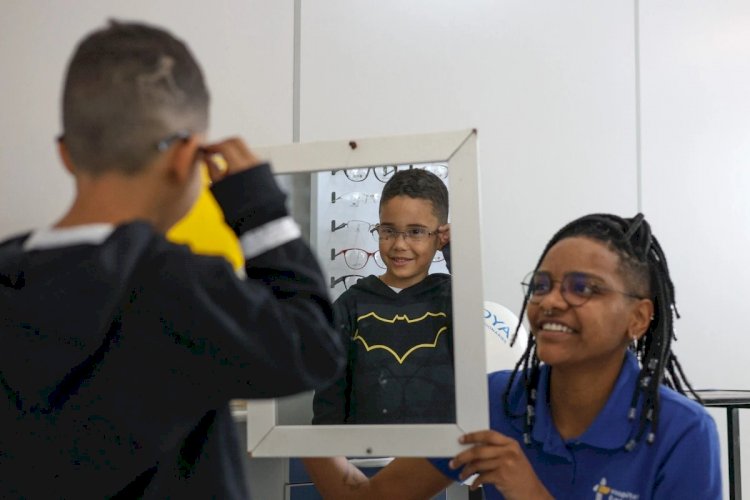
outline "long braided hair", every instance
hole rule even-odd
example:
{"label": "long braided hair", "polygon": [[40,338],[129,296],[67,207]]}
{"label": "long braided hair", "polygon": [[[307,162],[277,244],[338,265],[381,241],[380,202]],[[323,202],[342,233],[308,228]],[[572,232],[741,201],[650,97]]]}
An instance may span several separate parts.
{"label": "long braided hair", "polygon": [[[571,222],[558,231],[548,243],[535,267],[536,271],[552,246],[563,239],[571,237],[587,237],[606,244],[619,255],[622,275],[629,284],[643,288],[647,285],[648,295],[654,305],[654,313],[646,333],[630,348],[636,356],[641,368],[631,400],[628,417],[632,420],[636,419],[639,399],[642,403],[637,431],[625,445],[626,450],[631,451],[647,432],[646,442],[653,443],[658,425],[660,408],[659,389],[661,383],[684,395],[689,391],[696,399],[700,400],[687,379],[678,360],[671,349],[671,342],[676,339],[674,329],[674,317],[679,318],[674,296],[674,287],[670,277],[665,256],[643,215],[639,213],[634,218],[623,218],[609,214],[593,214],[585,216]],[[525,388],[527,404],[524,415],[524,443],[531,445],[531,432],[534,422],[534,405],[541,370],[534,337],[530,331],[526,350],[515,366],[504,394],[504,406],[506,414],[511,416],[509,399],[511,388],[519,375]],[[530,298],[530,290],[524,298],[522,309],[519,317],[523,317]],[[520,321],[512,339],[514,343],[521,325]]]}

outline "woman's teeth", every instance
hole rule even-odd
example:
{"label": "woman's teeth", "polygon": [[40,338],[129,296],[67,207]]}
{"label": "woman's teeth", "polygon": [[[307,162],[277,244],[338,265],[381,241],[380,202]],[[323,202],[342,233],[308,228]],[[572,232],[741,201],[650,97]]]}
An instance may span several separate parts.
{"label": "woman's teeth", "polygon": [[541,326],[543,330],[551,331],[555,331],[569,333],[573,333],[573,329],[561,324],[557,323],[545,323]]}

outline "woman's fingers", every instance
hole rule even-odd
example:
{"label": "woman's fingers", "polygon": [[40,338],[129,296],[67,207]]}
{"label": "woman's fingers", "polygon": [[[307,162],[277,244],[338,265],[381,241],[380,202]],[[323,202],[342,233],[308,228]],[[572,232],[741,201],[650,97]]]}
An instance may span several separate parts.
{"label": "woman's fingers", "polygon": [[463,444],[474,444],[476,445],[457,454],[450,462],[450,466],[455,469],[475,460],[481,459],[490,456],[494,453],[493,448],[494,447],[515,443],[515,441],[495,431],[487,430],[465,434],[458,440]]}
{"label": "woman's fingers", "polygon": [[465,434],[459,438],[459,442],[463,444],[501,444],[513,440],[494,430],[483,430],[481,431],[476,431]]}
{"label": "woman's fingers", "polygon": [[460,438],[460,443],[474,445],[456,455],[450,462],[450,467],[455,468],[463,467],[459,477],[463,480],[477,474],[472,482],[471,489],[475,489],[484,484],[492,484],[508,498],[530,498],[539,496],[549,497],[549,494],[537,477],[519,442],[496,431],[486,430],[466,434]]}
{"label": "woman's fingers", "polygon": [[504,462],[502,458],[497,457],[489,459],[472,462],[466,465],[459,476],[460,480],[463,481],[477,473],[482,474],[490,473],[501,467]]}

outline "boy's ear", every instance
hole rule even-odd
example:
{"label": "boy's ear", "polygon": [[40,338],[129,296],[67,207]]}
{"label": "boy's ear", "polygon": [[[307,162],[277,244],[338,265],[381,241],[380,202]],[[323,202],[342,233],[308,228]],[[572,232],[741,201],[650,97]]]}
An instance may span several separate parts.
{"label": "boy's ear", "polygon": [[57,138],[58,153],[61,160],[66,170],[73,175],[76,173],[74,164],[68,150],[66,145],[62,136]]}
{"label": "boy's ear", "polygon": [[199,144],[196,135],[191,135],[190,137],[175,144],[169,152],[171,156],[168,160],[168,170],[171,177],[180,183],[185,182],[190,179],[193,174],[195,168],[197,167],[196,156],[198,152]]}

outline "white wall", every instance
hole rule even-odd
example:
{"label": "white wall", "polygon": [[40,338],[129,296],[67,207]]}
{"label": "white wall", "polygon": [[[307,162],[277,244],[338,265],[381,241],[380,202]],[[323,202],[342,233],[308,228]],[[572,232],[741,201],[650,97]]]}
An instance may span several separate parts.
{"label": "white wall", "polygon": [[712,3],[696,1],[644,2],[641,8],[642,127],[643,199],[644,209],[652,219],[667,253],[677,288],[678,306],[683,318],[679,323],[679,344],[685,344],[683,359],[692,369],[696,382],[705,387],[745,389],[750,385],[750,376],[745,369],[747,353],[739,347],[749,345],[743,315],[747,297],[741,284],[750,282],[750,196],[750,21],[750,4],[741,0]]}
{"label": "white wall", "polygon": [[635,169],[635,83],[633,6],[630,1],[572,3],[479,0],[470,2],[422,0],[382,0],[375,9],[371,3],[346,0],[302,3],[301,140],[310,140],[435,131],[472,127],[479,129],[479,154],[483,187],[485,288],[488,299],[519,308],[521,300],[520,281],[534,265],[540,251],[555,229],[580,214],[597,210],[635,214],[637,202],[637,181]]}
{"label": "white wall", "polygon": [[248,1],[214,2],[210,5],[172,0],[116,0],[105,2],[86,0],[67,2],[51,0],[3,0],[0,18],[0,110],[0,207],[0,237],[29,228],[50,224],[72,201],[73,183],[57,159],[54,138],[61,132],[59,105],[64,69],[77,41],[86,33],[105,24],[109,18],[150,22],[166,27],[185,40],[201,62],[212,94],[212,134],[215,138],[238,133],[254,144],[284,143],[292,140],[293,11],[291,2],[254,0]]}
{"label": "white wall", "polygon": [[[749,341],[744,314],[748,295],[742,291],[744,283],[750,283],[750,197],[750,98],[750,4],[741,0],[714,2],[673,0],[666,2],[640,2],[643,205],[667,254],[676,290],[677,304],[682,317],[677,324],[678,342],[675,349],[696,387],[707,388],[749,389],[750,375],[747,370]],[[742,448],[745,460],[742,469],[746,491],[750,476],[750,440],[745,438]],[[746,437],[750,425],[750,412],[741,412],[741,421]],[[713,412],[723,434],[725,424],[725,412]]]}
{"label": "white wall", "polygon": [[[750,168],[750,100],[750,6],[741,0],[639,2],[635,0],[557,2],[552,0],[382,1],[331,0],[302,3],[300,134],[302,141],[477,127],[479,131],[484,219],[483,247],[486,297],[517,309],[520,304],[520,280],[554,230],[568,220],[590,211],[610,211],[628,215],[642,207],[669,256],[681,314],[676,349],[696,387],[750,388],[750,374],[745,373],[748,343],[743,322],[744,288],[750,275],[745,256],[750,254]],[[55,158],[53,139],[59,131],[58,103],[63,69],[76,40],[110,16],[154,21],[185,37],[204,66],[214,98],[212,118],[214,137],[239,132],[254,144],[284,143],[292,139],[293,0],[228,0],[207,6],[169,0],[129,0],[68,2],[5,0],[0,18],[0,175],[0,236],[50,222],[71,201],[72,185]]]}

